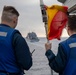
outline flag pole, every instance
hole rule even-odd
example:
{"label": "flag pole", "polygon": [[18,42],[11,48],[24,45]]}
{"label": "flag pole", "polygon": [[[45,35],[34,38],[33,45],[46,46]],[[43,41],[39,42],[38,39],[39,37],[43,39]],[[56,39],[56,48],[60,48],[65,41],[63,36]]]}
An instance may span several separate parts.
{"label": "flag pole", "polygon": [[47,22],[44,23],[44,24],[46,35],[47,43],[49,43],[48,37],[47,34],[48,36],[48,31]]}
{"label": "flag pole", "polygon": [[[43,0],[40,0],[40,4],[42,16],[43,21],[45,26],[45,30],[46,34],[47,42],[49,42],[48,38],[47,34],[48,36],[48,29],[47,25],[48,27],[47,22],[47,17],[45,5],[44,6]],[[51,68],[51,75],[53,75],[53,70]]]}
{"label": "flag pole", "polygon": [[47,19],[46,10],[44,5],[43,0],[40,0],[40,4],[42,16],[43,23],[44,22],[46,35],[47,41],[50,41],[48,39],[47,32],[48,28],[47,30],[48,26],[47,28]]}

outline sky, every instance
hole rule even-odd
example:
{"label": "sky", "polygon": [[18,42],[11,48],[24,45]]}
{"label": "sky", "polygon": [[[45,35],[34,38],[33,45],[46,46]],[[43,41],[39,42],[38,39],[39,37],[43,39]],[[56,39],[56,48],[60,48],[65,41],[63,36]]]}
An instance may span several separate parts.
{"label": "sky", "polygon": [[[46,36],[44,24],[42,21],[42,16],[40,8],[40,0],[0,0],[0,18],[1,16],[2,10],[5,4],[6,6],[10,5],[13,6],[18,10],[20,14],[17,27],[15,28],[18,29],[21,33],[25,38],[27,35],[27,33],[31,32],[35,32],[36,33],[38,37],[45,37]],[[50,6],[54,4],[62,5],[61,4],[61,3],[56,0],[43,0],[45,5]],[[64,30],[62,36],[63,38],[64,36],[67,37],[68,36],[66,32],[66,30]]]}

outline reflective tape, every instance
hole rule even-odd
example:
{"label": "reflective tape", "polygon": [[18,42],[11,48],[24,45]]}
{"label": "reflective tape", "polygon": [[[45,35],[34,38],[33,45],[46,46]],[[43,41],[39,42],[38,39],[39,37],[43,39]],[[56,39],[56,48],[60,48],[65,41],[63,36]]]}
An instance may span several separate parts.
{"label": "reflective tape", "polygon": [[71,48],[76,47],[76,43],[73,43],[69,44],[69,47]]}
{"label": "reflective tape", "polygon": [[7,36],[7,32],[0,32],[0,36],[2,36],[6,37]]}

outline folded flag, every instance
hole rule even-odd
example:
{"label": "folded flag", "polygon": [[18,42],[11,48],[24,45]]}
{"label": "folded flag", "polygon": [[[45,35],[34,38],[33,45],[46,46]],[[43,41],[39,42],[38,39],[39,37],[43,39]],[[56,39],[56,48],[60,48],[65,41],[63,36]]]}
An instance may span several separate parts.
{"label": "folded flag", "polygon": [[48,40],[56,39],[60,40],[61,35],[62,33],[62,31],[65,26],[67,22],[67,13],[68,7],[65,6],[53,5],[50,7],[46,7],[46,9],[48,20],[47,22],[48,26],[47,37],[48,35]]}

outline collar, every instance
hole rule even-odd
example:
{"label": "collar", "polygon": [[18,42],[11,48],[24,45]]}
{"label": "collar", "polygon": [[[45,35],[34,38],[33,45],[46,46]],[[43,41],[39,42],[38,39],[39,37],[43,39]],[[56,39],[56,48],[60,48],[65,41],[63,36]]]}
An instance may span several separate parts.
{"label": "collar", "polygon": [[76,35],[76,34],[74,34],[69,37],[72,38],[74,37],[75,39]]}
{"label": "collar", "polygon": [[11,27],[5,24],[0,24],[0,26]]}

